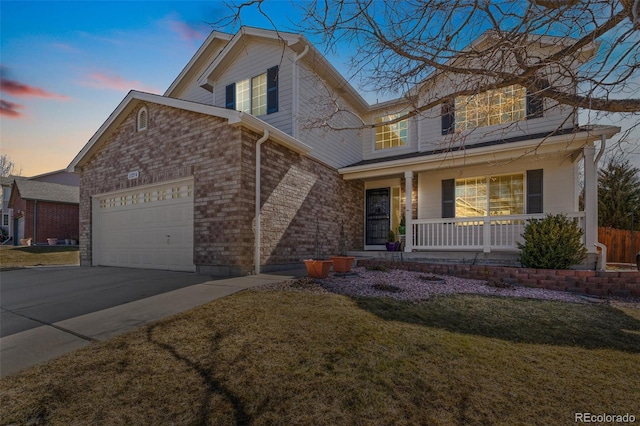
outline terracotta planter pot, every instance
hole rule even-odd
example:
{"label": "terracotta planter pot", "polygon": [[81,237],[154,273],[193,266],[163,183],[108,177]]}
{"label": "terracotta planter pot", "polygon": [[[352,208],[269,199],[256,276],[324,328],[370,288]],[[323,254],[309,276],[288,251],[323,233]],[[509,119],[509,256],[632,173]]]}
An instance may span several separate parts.
{"label": "terracotta planter pot", "polygon": [[333,271],[339,273],[348,273],[351,269],[355,257],[347,256],[331,256],[330,258],[333,263]]}
{"label": "terracotta planter pot", "polygon": [[20,239],[20,245],[25,246],[31,246],[31,238],[26,238],[28,239]]}
{"label": "terracotta planter pot", "polygon": [[330,268],[333,263],[331,260],[317,260],[309,259],[304,261],[309,277],[314,278],[327,278],[329,274]]}

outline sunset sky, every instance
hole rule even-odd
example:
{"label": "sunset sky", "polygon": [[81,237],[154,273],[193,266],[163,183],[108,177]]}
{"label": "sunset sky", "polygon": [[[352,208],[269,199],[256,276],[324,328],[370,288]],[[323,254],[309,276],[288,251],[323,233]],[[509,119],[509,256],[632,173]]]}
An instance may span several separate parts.
{"label": "sunset sky", "polygon": [[[134,89],[162,95],[186,64],[212,29],[210,23],[230,14],[222,2],[212,1],[132,1],[110,2],[88,1],[67,2],[49,1],[0,1],[0,76],[2,80],[0,96],[0,149],[16,163],[16,171],[27,177],[65,168],[107,118],[129,91]],[[283,29],[287,29],[287,19],[294,19],[294,9],[289,1],[268,3],[264,10]],[[245,16],[244,25],[271,28],[265,18],[256,14]],[[345,67],[336,61],[347,62],[348,57],[330,59],[339,70]],[[635,165],[640,166],[640,155],[630,156]]]}
{"label": "sunset sky", "polygon": [[[66,167],[131,89],[163,94],[213,28],[209,23],[230,14],[222,2],[202,1],[137,1],[106,2],[90,1],[65,2],[2,1],[0,5],[0,76],[3,82],[0,96],[0,149],[16,163],[16,172],[22,170],[22,175],[31,176]],[[265,20],[257,15],[247,25],[267,27]]]}

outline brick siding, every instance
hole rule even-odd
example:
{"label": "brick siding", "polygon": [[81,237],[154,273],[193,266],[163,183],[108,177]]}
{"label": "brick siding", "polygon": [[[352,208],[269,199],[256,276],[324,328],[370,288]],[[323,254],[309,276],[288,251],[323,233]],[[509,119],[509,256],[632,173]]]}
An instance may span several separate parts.
{"label": "brick siding", "polygon": [[386,267],[428,273],[440,274],[502,283],[528,286],[595,296],[627,296],[640,297],[640,272],[630,271],[619,272],[613,271],[561,270],[552,270],[540,269],[452,264],[428,264],[413,262],[398,262],[371,260],[359,260],[357,265],[362,266],[385,265]]}
{"label": "brick siding", "polygon": [[[91,264],[91,196],[190,176],[194,177],[194,262],[199,272],[216,275],[240,275],[253,271],[255,196],[255,143],[260,136],[248,130],[229,126],[224,119],[155,104],[145,104],[148,111],[148,129],[139,132],[136,128],[137,109],[131,112],[84,167],[81,173],[80,200],[80,255],[82,264]],[[270,265],[297,262],[312,255],[316,217],[320,220],[322,243],[327,255],[336,253],[341,220],[345,220],[345,231],[350,237],[347,248],[356,250],[362,248],[363,196],[362,183],[345,182],[336,171],[313,160],[290,151],[268,140],[262,147],[262,248],[261,263]],[[127,173],[136,169],[140,177],[129,181]],[[300,189],[308,187],[313,180],[312,191],[306,193]]]}
{"label": "brick siding", "polygon": [[[75,204],[70,204],[39,201],[37,203],[33,200],[23,200],[19,195],[14,204],[17,208],[13,210],[23,212],[25,221],[24,238],[33,238],[33,244],[47,244],[47,238],[56,238],[60,240],[69,239],[77,239],[79,232],[79,206]],[[34,214],[36,220],[34,233]]]}
{"label": "brick siding", "polygon": [[304,259],[316,257],[316,234],[318,239],[319,257],[325,258],[338,254],[341,228],[344,223],[345,246],[347,250],[363,250],[364,232],[364,184],[360,181],[345,181],[336,171],[310,158],[295,153],[279,145],[269,142],[263,145],[261,196],[262,207],[262,219],[261,223],[262,235],[261,256],[263,264],[276,264],[298,262]]}

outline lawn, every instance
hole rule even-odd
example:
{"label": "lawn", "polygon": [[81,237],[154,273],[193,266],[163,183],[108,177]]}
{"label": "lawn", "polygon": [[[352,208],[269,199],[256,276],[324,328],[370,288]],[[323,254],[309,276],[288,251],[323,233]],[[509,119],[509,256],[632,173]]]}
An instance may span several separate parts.
{"label": "lawn", "polygon": [[640,419],[640,317],[637,307],[583,304],[470,295],[439,296],[424,302],[404,302],[381,298],[356,299],[321,291],[312,284],[297,282],[288,290],[247,290],[102,343],[98,343],[0,381],[0,424],[106,424],[113,425],[178,424],[399,425],[501,424],[505,425],[574,424],[574,413],[631,414]]}
{"label": "lawn", "polygon": [[2,269],[31,266],[50,265],[75,265],[79,264],[79,250],[77,246],[0,246],[0,268]]}

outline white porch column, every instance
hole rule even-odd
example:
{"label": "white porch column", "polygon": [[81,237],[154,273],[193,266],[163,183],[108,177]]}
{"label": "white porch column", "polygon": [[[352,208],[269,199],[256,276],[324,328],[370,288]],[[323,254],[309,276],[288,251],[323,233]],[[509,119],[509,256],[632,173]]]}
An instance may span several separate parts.
{"label": "white porch column", "polygon": [[592,141],[588,145],[583,148],[584,166],[585,194],[585,244],[586,248],[589,253],[597,253],[595,243],[597,242],[598,230],[598,203],[597,180],[597,166],[594,162],[595,154],[595,147]]}
{"label": "white porch column", "polygon": [[405,223],[406,227],[405,236],[405,252],[411,252],[413,247],[413,235],[412,212],[412,199],[413,177],[413,171],[405,171]]}

